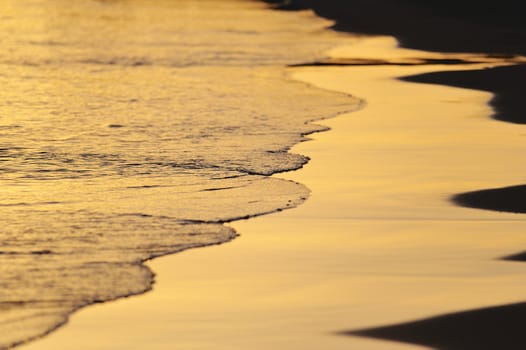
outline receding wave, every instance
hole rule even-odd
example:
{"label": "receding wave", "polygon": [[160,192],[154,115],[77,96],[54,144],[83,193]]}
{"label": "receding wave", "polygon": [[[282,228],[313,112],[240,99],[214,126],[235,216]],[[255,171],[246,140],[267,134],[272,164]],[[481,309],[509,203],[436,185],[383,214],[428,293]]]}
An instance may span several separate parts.
{"label": "receding wave", "polygon": [[242,0],[215,1],[156,1],[153,7],[150,1],[29,1],[9,0],[2,5],[5,18],[0,24],[1,31],[8,34],[0,58],[0,83],[6,87],[0,112],[0,169],[2,229],[0,233],[0,350],[11,347],[47,333],[64,323],[71,312],[87,305],[145,292],[152,287],[153,273],[141,263],[148,259],[186,249],[228,242],[238,234],[223,223],[298,206],[308,197],[309,190],[301,184],[267,176],[301,167],[309,158],[288,152],[293,145],[306,139],[305,135],[326,129],[310,122],[357,108],[358,101],[348,96],[319,90],[288,80],[282,66],[311,59],[342,38],[322,29],[331,24],[310,14],[272,13],[261,4]]}

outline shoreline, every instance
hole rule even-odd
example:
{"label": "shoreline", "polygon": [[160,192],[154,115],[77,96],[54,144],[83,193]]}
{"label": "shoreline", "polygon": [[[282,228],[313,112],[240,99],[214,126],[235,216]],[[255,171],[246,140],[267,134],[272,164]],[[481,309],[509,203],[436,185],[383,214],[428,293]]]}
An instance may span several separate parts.
{"label": "shoreline", "polygon": [[[318,140],[326,140],[330,146],[297,146],[298,152],[317,157],[323,166],[313,166],[301,171],[283,175],[293,180],[288,184],[297,187],[295,202],[290,200],[287,188],[277,186],[278,176],[271,178],[269,168],[292,169],[291,163],[298,164],[308,160],[306,156],[287,154],[289,146],[272,147],[280,134],[291,141],[288,146],[300,141],[304,137],[290,139],[281,127],[271,129],[282,121],[298,117],[300,130],[306,130],[302,135],[311,133],[304,122],[329,111],[338,111],[350,104],[344,99],[340,105],[330,96],[307,88],[304,95],[302,86],[280,90],[281,76],[262,85],[255,82],[236,85],[248,74],[239,66],[230,70],[188,71],[191,81],[203,83],[184,90],[187,96],[202,96],[197,92],[206,91],[225,75],[230,77],[235,86],[230,90],[221,91],[213,98],[207,93],[201,98],[195,98],[197,110],[192,108],[180,116],[191,115],[220,115],[212,112],[229,96],[234,104],[225,104],[224,111],[238,110],[239,123],[221,133],[228,148],[204,146],[195,158],[189,154],[188,161],[181,163],[183,169],[192,169],[202,163],[194,159],[208,159],[220,169],[231,161],[235,172],[240,169],[249,173],[263,174],[264,184],[251,193],[235,190],[242,187],[230,186],[230,180],[221,185],[217,182],[196,192],[196,204],[192,206],[185,195],[174,201],[164,187],[165,182],[170,182],[179,171],[171,172],[171,165],[163,168],[169,170],[164,180],[154,184],[122,187],[129,195],[114,190],[117,182],[94,182],[94,186],[70,195],[67,180],[58,196],[55,192],[56,186],[28,184],[27,190],[7,189],[16,198],[25,199],[14,204],[11,218],[7,222],[7,237],[13,224],[17,232],[25,232],[30,235],[15,235],[14,239],[5,241],[7,248],[12,242],[17,249],[3,252],[7,263],[6,296],[2,348],[11,348],[19,344],[18,339],[30,339],[26,334],[41,334],[50,329],[49,324],[62,325],[78,306],[112,300],[117,296],[134,295],[149,289],[154,276],[148,268],[143,266],[139,269],[117,258],[133,256],[129,253],[135,251],[141,254],[129,261],[136,262],[182,249],[182,239],[174,235],[179,229],[166,224],[164,213],[173,213],[175,217],[186,212],[191,219],[181,223],[180,232],[187,232],[182,228],[189,228],[188,240],[206,237],[195,233],[202,231],[196,227],[190,228],[194,215],[203,209],[204,218],[217,218],[218,223],[228,222],[230,217],[240,220],[250,217],[244,214],[248,208],[257,208],[256,212],[271,212],[277,205],[264,206],[274,192],[285,210],[304,201],[309,191],[301,182],[316,190],[316,200],[291,213],[273,215],[269,218],[254,219],[233,223],[235,227],[254,234],[250,239],[220,248],[217,253],[208,250],[202,255],[189,254],[177,260],[177,266],[185,267],[170,279],[180,283],[168,292],[154,293],[154,307],[144,307],[133,327],[127,312],[116,318],[127,334],[135,326],[137,335],[149,337],[154,332],[158,337],[154,342],[157,347],[182,343],[190,347],[224,347],[233,342],[240,348],[250,347],[256,338],[268,348],[292,341],[295,347],[304,349],[306,345],[319,348],[328,344],[344,348],[357,342],[368,342],[366,348],[379,347],[378,341],[351,337],[334,338],[336,333],[388,339],[442,348],[456,346],[455,340],[427,328],[431,324],[441,324],[440,328],[455,327],[470,335],[471,339],[460,346],[477,349],[492,343],[494,348],[504,344],[501,338],[520,344],[522,340],[515,327],[521,322],[524,288],[519,282],[526,267],[518,263],[524,260],[523,235],[525,219],[517,214],[526,212],[522,199],[526,187],[521,176],[526,170],[521,161],[524,153],[524,108],[521,104],[523,82],[526,75],[523,39],[526,38],[526,27],[520,23],[504,22],[497,17],[508,12],[502,4],[518,4],[518,0],[505,0],[489,16],[479,10],[462,14],[456,11],[453,17],[445,16],[444,12],[429,11],[428,5],[420,5],[414,0],[377,1],[372,8],[366,1],[358,0],[343,4],[336,0],[286,0],[289,9],[310,3],[317,13],[336,19],[334,29],[393,34],[407,47],[426,47],[431,50],[456,51],[460,48],[470,52],[485,51],[485,54],[449,55],[402,49],[389,44],[381,50],[383,55],[375,55],[386,37],[365,40],[368,44],[345,50],[340,58],[289,69],[290,74],[304,83],[346,94],[356,94],[367,99],[369,109],[350,115],[351,124],[339,124],[339,119],[325,123],[341,126],[344,134],[331,133],[329,137],[315,136]],[[259,45],[254,45],[254,33],[259,33],[260,25],[249,31],[230,30],[230,21],[224,21],[226,27],[219,26],[211,31],[232,34],[233,40],[217,41],[223,44],[209,56],[213,61],[228,52],[238,57],[237,43],[247,43],[247,63],[260,62]],[[28,210],[24,220],[20,220],[17,207],[26,205],[25,192],[31,204],[33,192],[44,196],[70,198],[74,202],[81,197],[92,198],[94,211],[125,213],[114,217],[92,215],[73,210],[72,215],[55,215],[74,208],[69,201],[43,202],[54,206],[41,210],[37,207]],[[57,162],[66,168],[55,169],[55,162],[48,163],[50,152],[39,152],[31,172],[47,174],[50,169],[52,174],[80,170],[76,163],[61,156]],[[155,76],[164,79],[163,69],[153,68],[142,67],[132,71],[149,71],[142,76],[136,76],[128,82],[133,86],[152,87],[151,96],[159,96],[170,89],[158,89]],[[157,143],[151,143],[152,150],[143,143],[127,143],[130,139],[117,137],[116,148],[108,141],[108,148],[123,149],[122,155],[146,150],[145,157],[156,153]],[[94,124],[88,129],[101,129],[99,136],[107,135],[109,126],[112,135],[138,129],[119,122],[99,123],[97,118],[89,118]],[[249,147],[260,143],[232,137],[237,126],[240,135],[268,135],[261,143],[269,146],[261,147],[262,162],[251,162],[255,153]],[[308,36],[300,34],[297,40],[285,40],[287,47],[296,47],[291,53],[310,51]],[[86,101],[96,97],[98,89],[72,84],[70,96],[87,96]],[[187,154],[187,150],[195,150],[191,140],[188,145],[180,142],[182,138],[171,138],[171,154]],[[346,36],[334,35],[324,28],[330,22],[319,18],[318,34],[328,34],[326,38],[316,42],[324,48],[331,36],[337,42]],[[286,20],[297,15],[283,12],[274,15],[285,20],[269,27],[270,34],[283,23],[286,33],[292,21]],[[270,41],[263,40],[263,48],[269,42],[277,47],[270,55],[287,53],[277,36]],[[163,328],[162,321],[177,323],[176,329],[185,331],[174,339],[169,330]],[[42,47],[42,53],[49,53],[60,62],[69,55],[60,55],[60,51],[44,49],[56,41],[51,40]],[[80,160],[85,158],[82,150],[91,138],[82,136],[75,141],[80,146],[75,153]],[[36,47],[32,41],[25,44],[16,39],[9,43],[15,51]],[[21,94],[15,93],[22,105],[41,105],[37,95],[27,101],[21,89]],[[64,119],[59,114],[51,113],[41,120],[59,121],[70,120],[73,126],[78,118]],[[70,230],[80,237],[71,250],[68,235],[54,235]],[[70,79],[63,79],[62,74],[43,75],[59,83],[49,85],[57,87]],[[453,1],[431,1],[429,7],[447,9]],[[236,232],[228,227],[221,226],[226,236],[213,242],[225,241],[233,237]],[[82,47],[91,48],[92,36],[81,36],[73,42],[82,42]],[[109,249],[100,249],[100,243],[110,242],[110,236],[121,254]],[[128,52],[135,51],[132,47],[123,46],[123,60],[117,59],[118,65],[127,63]],[[225,220],[221,219],[226,208],[240,208],[240,215],[227,215]],[[15,161],[35,152],[31,151],[11,154],[8,158]],[[162,112],[172,110],[160,98],[156,110]],[[166,269],[155,263],[163,275],[168,275],[175,265],[172,261]],[[65,269],[62,261],[77,261],[79,251],[83,255],[77,264]],[[197,134],[195,141],[199,144],[208,138],[209,132]],[[168,42],[180,30],[168,25]],[[96,28],[105,26],[100,20],[98,9],[93,17]],[[39,66],[24,65],[24,72],[40,72]],[[68,226],[70,221],[82,222],[85,218],[87,223],[86,227]],[[126,102],[129,94],[124,89],[122,96],[122,109],[127,111]],[[165,16],[159,7],[154,14],[164,18],[179,18],[180,15]],[[122,42],[133,36],[115,29]],[[49,90],[52,96],[66,96],[60,88]],[[91,229],[108,234],[92,240]],[[46,130],[55,130],[44,125],[33,134],[47,134]],[[39,139],[37,148],[48,149],[48,141]],[[26,13],[26,9],[13,3],[14,13]],[[62,135],[57,132],[59,149],[68,144],[69,138],[62,145]],[[175,315],[165,314],[167,304],[176,309]],[[66,99],[62,104],[66,109],[78,105]],[[104,137],[91,144],[105,145],[110,138]],[[489,325],[496,319],[501,319],[498,329],[492,329]],[[262,207],[253,197],[255,193],[263,195]],[[313,26],[306,22],[300,28],[311,33]],[[250,115],[262,122],[246,122],[245,116]],[[152,319],[144,322],[145,308],[151,313]],[[160,220],[150,219],[150,211],[161,215]],[[232,23],[246,19],[246,15],[236,15]],[[216,21],[199,21],[203,29]],[[21,79],[22,86],[34,86],[29,80]],[[51,175],[36,175],[39,180],[51,179]],[[37,22],[46,22],[46,15],[35,17]],[[275,116],[271,122],[258,118],[262,116]],[[217,195],[224,207],[210,200]],[[503,18],[516,20],[519,16],[515,13]],[[18,144],[15,131],[9,143]],[[169,46],[159,43],[155,46],[161,51]],[[229,206],[239,199],[247,199],[239,205]],[[142,66],[147,60],[131,58]],[[251,101],[263,102],[258,108],[253,107]],[[240,90],[248,103],[240,103]],[[227,168],[227,179],[233,179],[231,169]],[[180,107],[188,106],[182,94]],[[234,12],[228,11],[217,17],[224,18]],[[421,338],[410,336],[414,332],[423,333]],[[144,341],[140,347],[150,348],[149,341]],[[120,164],[117,157],[112,157],[111,164]],[[203,108],[201,102],[210,99],[211,103]],[[77,46],[65,45],[65,53]],[[79,104],[79,116],[87,110]],[[140,332],[141,327],[151,327],[149,332]],[[171,46],[187,50],[183,37],[182,46]],[[86,72],[86,78],[91,81],[93,72]],[[227,54],[224,62],[228,67],[231,61]],[[226,260],[238,259],[236,263],[221,263]],[[200,38],[207,44],[210,38],[206,35]],[[19,221],[27,230],[17,230]],[[283,119],[282,114],[288,111],[291,117]],[[146,165],[124,162],[132,167]],[[109,330],[115,331],[114,325],[106,323]],[[158,137],[147,137],[141,140],[158,140]],[[122,235],[131,232],[138,233],[132,239],[130,235]],[[67,15],[68,21],[75,22],[75,17]],[[107,321],[98,319],[98,328]],[[129,230],[128,225],[145,230]],[[94,47],[102,49],[108,45],[102,44]],[[140,106],[133,109],[140,116]],[[453,7],[466,10],[463,4]],[[262,10],[265,5],[253,3]],[[238,102],[240,108],[229,108]],[[106,119],[103,114],[96,113],[102,120]],[[205,222],[197,215],[197,223]],[[398,324],[383,328],[382,324]],[[56,222],[59,229],[50,229]],[[167,101],[173,101],[168,91]],[[203,276],[200,280],[194,279],[195,275]],[[43,60],[44,66],[53,61]],[[153,26],[151,38],[156,37]],[[109,5],[106,10],[118,9]],[[209,80],[210,74],[219,76]],[[168,80],[176,85],[176,78]],[[203,130],[209,130],[208,125],[203,125]],[[263,133],[270,125],[269,134]],[[143,85],[146,80],[155,83]],[[267,0],[276,4],[280,0]],[[281,72],[281,62],[276,69]],[[72,70],[74,78],[79,73]],[[165,164],[155,161],[155,166]],[[212,229],[212,236],[219,231]],[[299,60],[307,57],[302,53]],[[113,75],[102,73],[106,78]],[[120,262],[113,264],[114,257]],[[109,266],[115,267],[110,274]],[[84,335],[88,340],[94,336]],[[108,343],[116,347],[111,339]],[[140,340],[132,345],[139,346]],[[182,63],[175,59],[175,65]],[[232,121],[226,112],[228,122]],[[488,307],[497,304],[505,306]],[[142,21],[151,17],[143,16]],[[167,330],[158,334],[159,329]],[[324,105],[328,101],[336,103]],[[244,154],[244,146],[249,146]],[[98,222],[92,227],[93,220]],[[98,263],[112,261],[108,264]]]}
{"label": "shoreline", "polygon": [[[512,214],[485,212],[452,206],[447,199],[449,195],[476,184],[481,186],[509,181],[508,171],[495,172],[491,177],[477,176],[484,168],[470,152],[486,144],[489,131],[495,138],[494,121],[486,117],[492,112],[486,105],[490,94],[477,91],[430,85],[422,85],[396,80],[397,76],[420,74],[434,68],[438,71],[463,68],[444,65],[404,67],[315,67],[294,69],[293,77],[325,89],[342,90],[367,98],[366,109],[321,122],[333,128],[330,132],[312,135],[314,141],[294,146],[294,152],[309,155],[313,160],[303,169],[278,176],[305,183],[314,193],[305,204],[292,210],[231,224],[243,235],[229,244],[165,257],[147,264],[159,275],[153,293],[82,311],[75,315],[68,326],[49,337],[20,348],[29,350],[62,349],[169,349],[175,344],[187,349],[240,349],[261,344],[261,349],[286,343],[288,349],[318,349],[329,344],[335,349],[353,346],[378,350],[419,348],[408,345],[335,335],[339,331],[403,321],[456,310],[520,301],[526,291],[517,280],[526,270],[522,264],[512,264],[492,259],[514,252],[509,250],[521,241],[523,221]],[[497,161],[502,169],[516,168],[515,175],[526,169],[516,162],[521,153],[519,136],[505,138],[497,151],[487,147],[484,159]],[[513,129],[513,125],[500,123],[497,128],[501,140]],[[499,155],[502,149],[516,149],[507,159]],[[67,343],[97,338],[98,344]],[[385,49],[395,57],[401,50],[391,46]],[[492,296],[476,292],[492,287]],[[499,233],[504,226],[509,234],[504,240]],[[463,228],[461,234],[453,234],[451,228]],[[421,120],[422,112],[435,124]],[[445,134],[457,122],[456,132]],[[421,96],[418,100],[411,98],[417,90]],[[466,171],[473,175],[467,180],[463,179]],[[461,132],[467,125],[471,128],[465,135]],[[207,298],[198,297],[207,291]]]}

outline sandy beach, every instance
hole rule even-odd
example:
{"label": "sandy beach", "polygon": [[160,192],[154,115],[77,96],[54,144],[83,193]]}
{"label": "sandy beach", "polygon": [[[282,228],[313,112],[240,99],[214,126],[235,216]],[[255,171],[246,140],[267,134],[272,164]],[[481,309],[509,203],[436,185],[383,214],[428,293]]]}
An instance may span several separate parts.
{"label": "sandy beach", "polygon": [[526,80],[526,29],[520,1],[390,0],[157,0],[153,1],[43,0],[5,0],[0,15],[0,83],[5,87],[0,112],[0,171],[2,227],[0,241],[0,350],[99,350],[322,349],[397,350],[427,348],[443,350],[501,350],[526,348],[522,325],[526,315],[525,157],[526,113],[523,97]]}
{"label": "sandy beach", "polygon": [[[526,291],[523,281],[526,265],[498,259],[524,250],[524,218],[517,214],[459,207],[451,201],[453,196],[478,189],[502,187],[523,182],[526,164],[521,161],[525,150],[523,126],[494,120],[490,92],[411,82],[412,78],[398,78],[444,71],[455,72],[486,68],[493,63],[458,65],[395,65],[291,68],[290,73],[293,78],[324,89],[349,93],[366,101],[365,107],[359,111],[320,122],[332,128],[330,132],[312,135],[313,141],[296,145],[292,151],[310,156],[312,161],[301,170],[276,176],[307,184],[313,193],[303,206],[277,214],[231,223],[242,236],[231,243],[166,257],[147,263],[157,276],[154,291],[145,295],[83,310],[74,315],[67,326],[46,338],[20,348],[25,350],[96,349],[286,349],[349,349],[386,350],[419,348],[415,346],[354,336],[358,330],[405,322],[443,314],[522,302]],[[340,49],[339,56],[353,57],[365,53],[370,58],[387,61],[410,57],[437,58],[436,54],[399,49],[393,37],[367,39],[358,47]],[[462,349],[483,349],[480,343],[495,344],[514,332],[511,319],[488,331],[488,319],[477,317],[464,319],[462,315],[454,325],[475,340],[460,345]],[[430,347],[455,348],[445,327],[445,335],[432,329],[421,338],[404,337],[406,330],[380,331],[362,331],[361,335],[415,343]],[[524,307],[519,304],[511,307],[516,311]],[[409,335],[418,329],[409,325]],[[521,339],[514,337],[513,342],[520,344]],[[445,342],[433,342],[437,336]]]}

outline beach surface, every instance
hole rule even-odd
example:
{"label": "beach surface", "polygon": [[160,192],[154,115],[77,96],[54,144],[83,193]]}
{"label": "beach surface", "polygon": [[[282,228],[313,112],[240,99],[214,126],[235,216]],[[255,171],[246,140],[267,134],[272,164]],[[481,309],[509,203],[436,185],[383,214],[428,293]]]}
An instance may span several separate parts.
{"label": "beach surface", "polygon": [[[349,331],[405,322],[448,313],[521,302],[526,294],[524,279],[526,264],[499,259],[526,249],[526,220],[518,214],[460,207],[451,202],[454,195],[478,189],[501,187],[523,181],[526,165],[523,161],[525,126],[492,120],[494,112],[489,105],[492,95],[488,92],[406,81],[397,78],[433,72],[483,69],[496,63],[437,64],[306,67],[290,68],[291,77],[323,89],[344,92],[366,100],[366,105],[361,110],[322,122],[332,131],[313,135],[313,141],[299,144],[292,149],[313,159],[302,170],[274,176],[306,184],[313,191],[308,201],[299,208],[231,224],[242,236],[236,240],[221,246],[196,250],[158,259],[147,264],[157,274],[154,291],[145,295],[83,310],[74,315],[68,325],[49,337],[21,347],[26,350],[97,349],[283,349],[348,349],[387,350],[419,348],[412,345],[343,335]],[[370,58],[389,62],[414,57],[437,59],[436,54],[399,49],[391,36],[367,39],[355,47],[336,50],[335,57],[354,57],[365,54]],[[475,318],[467,332],[485,331]],[[503,332],[487,332],[486,337],[502,338]],[[408,342],[395,332],[389,339]],[[419,344],[429,347],[434,345],[423,340]]]}

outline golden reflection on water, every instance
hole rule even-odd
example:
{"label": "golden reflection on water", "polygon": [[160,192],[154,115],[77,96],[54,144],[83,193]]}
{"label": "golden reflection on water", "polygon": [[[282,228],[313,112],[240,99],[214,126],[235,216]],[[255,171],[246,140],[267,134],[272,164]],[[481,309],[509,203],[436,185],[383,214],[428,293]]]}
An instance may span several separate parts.
{"label": "golden reflection on water", "polygon": [[[449,312],[525,300],[524,264],[500,261],[499,257],[526,249],[525,219],[520,215],[460,208],[449,203],[450,195],[469,190],[520,183],[526,170],[523,160],[525,127],[490,120],[491,110],[486,104],[492,95],[478,91],[396,81],[396,77],[432,71],[481,68],[485,65],[455,66],[438,66],[301,68],[293,71],[294,78],[328,89],[342,91],[367,99],[367,106],[363,110],[323,122],[333,131],[313,136],[315,141],[296,146],[293,150],[313,157],[311,163],[303,169],[284,176],[308,185],[313,191],[312,198],[295,210],[232,224],[243,236],[231,244],[187,253],[151,262],[159,281],[154,292],[144,297],[84,311],[74,319],[70,328],[24,349],[171,349],[175,346],[184,349],[283,349],[409,349],[417,347],[333,335],[337,331],[375,326]],[[393,56],[399,51],[390,48]],[[91,341],[78,343],[83,338]]]}
{"label": "golden reflection on water", "polygon": [[[0,349],[49,332],[64,323],[71,312],[89,304],[141,293],[151,288],[152,274],[141,263],[146,259],[191,248],[225,242],[235,237],[234,231],[220,222],[293,207],[306,199],[309,190],[303,185],[262,175],[300,167],[307,158],[282,151],[302,140],[305,133],[321,130],[307,121],[355,107],[356,101],[347,96],[314,90],[304,84],[283,80],[283,65],[311,57],[341,39],[322,30],[329,22],[309,14],[277,13],[270,17],[263,3],[237,0],[123,1],[63,0],[5,0],[0,6],[0,85],[4,86],[0,111],[0,172],[2,229],[0,233],[0,304]],[[313,30],[321,32],[306,43],[300,41]]]}

